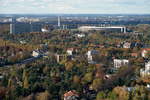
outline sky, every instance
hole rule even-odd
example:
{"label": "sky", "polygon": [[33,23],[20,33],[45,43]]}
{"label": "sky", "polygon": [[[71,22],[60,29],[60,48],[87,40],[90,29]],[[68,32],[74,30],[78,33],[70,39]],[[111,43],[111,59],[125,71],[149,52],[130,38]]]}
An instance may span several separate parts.
{"label": "sky", "polygon": [[150,0],[0,0],[0,13],[3,14],[150,14]]}

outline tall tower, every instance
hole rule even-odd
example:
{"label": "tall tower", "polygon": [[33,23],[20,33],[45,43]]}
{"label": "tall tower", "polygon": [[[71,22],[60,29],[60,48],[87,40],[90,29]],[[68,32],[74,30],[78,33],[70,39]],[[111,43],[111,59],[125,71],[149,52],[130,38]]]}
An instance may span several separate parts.
{"label": "tall tower", "polygon": [[14,34],[15,32],[15,22],[16,24],[15,18],[11,18],[10,29],[10,34]]}
{"label": "tall tower", "polygon": [[30,32],[33,32],[33,28],[31,20],[30,23]]}
{"label": "tall tower", "polygon": [[62,26],[61,25],[60,20],[60,16],[58,16],[58,27]]}

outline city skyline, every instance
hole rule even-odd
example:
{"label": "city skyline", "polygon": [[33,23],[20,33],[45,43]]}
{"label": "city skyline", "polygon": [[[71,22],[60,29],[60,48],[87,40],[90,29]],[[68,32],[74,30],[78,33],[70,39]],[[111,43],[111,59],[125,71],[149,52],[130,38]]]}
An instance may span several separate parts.
{"label": "city skyline", "polygon": [[74,0],[76,1],[70,0],[31,0],[0,0],[0,5],[1,3],[0,9],[0,13],[3,14],[55,14],[59,13],[64,14],[150,14],[150,7],[149,9],[150,1],[148,0],[109,0]]}

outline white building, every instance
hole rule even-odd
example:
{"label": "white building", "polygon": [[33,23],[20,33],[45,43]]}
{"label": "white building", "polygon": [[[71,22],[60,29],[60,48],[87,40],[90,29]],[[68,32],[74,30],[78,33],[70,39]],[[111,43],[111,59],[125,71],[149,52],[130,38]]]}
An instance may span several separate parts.
{"label": "white building", "polygon": [[150,52],[150,48],[146,48],[148,49],[143,49],[141,53],[141,56],[145,58],[146,58],[148,53]]}
{"label": "white building", "polygon": [[145,68],[140,70],[140,75],[143,77],[149,75],[150,75],[150,61],[147,63],[145,63]]}
{"label": "white building", "polygon": [[97,30],[105,30],[112,29],[110,30],[115,29],[120,29],[120,31],[126,33],[126,27],[118,26],[104,26],[100,27],[94,26],[82,26],[77,29],[80,31],[84,31]]}
{"label": "white building", "polygon": [[131,47],[131,43],[127,42],[126,41],[123,45],[123,48],[130,48]]}
{"label": "white building", "polygon": [[85,34],[77,34],[75,35],[79,38],[81,38],[85,37]]}
{"label": "white building", "polygon": [[42,28],[41,31],[45,33],[50,32],[48,29]]}
{"label": "white building", "polygon": [[2,75],[0,75],[0,79],[3,79],[5,77]]}
{"label": "white building", "polygon": [[66,60],[67,56],[62,54],[61,55],[57,54],[55,54],[56,59],[57,63],[62,62],[60,61]]}
{"label": "white building", "polygon": [[32,54],[33,57],[38,57],[40,55],[39,51],[35,50],[37,51],[33,51]]}
{"label": "white building", "polygon": [[145,69],[147,72],[148,70],[150,74],[150,62],[149,62],[145,64]]}
{"label": "white building", "polygon": [[68,56],[69,55],[73,55],[74,48],[68,48],[67,51]]}
{"label": "white building", "polygon": [[93,62],[93,56],[98,54],[99,52],[96,50],[91,50],[87,52],[87,56],[89,64],[91,62]]}
{"label": "white building", "polygon": [[144,57],[145,58],[147,53],[146,49],[145,51],[144,49],[141,53],[142,57]]}
{"label": "white building", "polygon": [[23,40],[19,42],[22,44],[26,44],[27,42]]}
{"label": "white building", "polygon": [[114,59],[114,66],[115,68],[119,68],[123,66],[128,66],[129,64],[129,60],[123,59]]}
{"label": "white building", "polygon": [[150,84],[147,84],[147,88],[149,88],[150,90]]}

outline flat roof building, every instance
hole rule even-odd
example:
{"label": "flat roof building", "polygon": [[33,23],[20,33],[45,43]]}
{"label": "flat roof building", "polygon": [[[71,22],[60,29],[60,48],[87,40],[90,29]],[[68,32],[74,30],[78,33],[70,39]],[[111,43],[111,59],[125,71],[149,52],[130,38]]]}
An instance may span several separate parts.
{"label": "flat roof building", "polygon": [[10,26],[10,34],[18,34],[23,33],[36,32],[41,32],[42,24],[38,23],[11,23]]}
{"label": "flat roof building", "polygon": [[121,32],[126,33],[126,27],[118,26],[104,26],[100,27],[94,26],[82,26],[77,29],[80,31],[85,31],[98,30],[106,30],[119,29]]}

